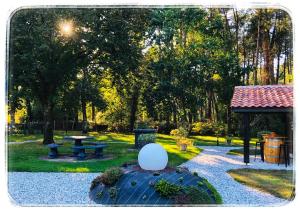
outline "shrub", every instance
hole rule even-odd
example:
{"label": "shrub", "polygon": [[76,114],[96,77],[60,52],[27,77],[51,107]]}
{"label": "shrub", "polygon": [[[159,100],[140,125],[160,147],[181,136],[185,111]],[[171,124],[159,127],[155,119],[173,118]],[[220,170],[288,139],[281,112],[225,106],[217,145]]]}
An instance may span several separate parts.
{"label": "shrub", "polygon": [[118,189],[114,186],[115,187],[111,187],[108,191],[110,198],[115,199],[116,199],[118,193]]}
{"label": "shrub", "polygon": [[170,132],[170,135],[175,136],[179,138],[186,138],[188,136],[188,132],[185,128],[181,127],[177,128],[179,129],[175,129]]}
{"label": "shrub", "polygon": [[156,183],[154,187],[155,189],[161,196],[169,198],[177,195],[182,188],[181,187],[181,186],[176,185],[169,182],[163,179],[161,179]]}
{"label": "shrub", "polygon": [[189,186],[184,188],[182,193],[181,193],[175,197],[175,203],[178,204],[210,204],[214,203],[212,200],[212,199],[206,191],[196,188],[198,187],[193,186]]}
{"label": "shrub", "polygon": [[117,167],[113,167],[109,169],[104,172],[100,177],[100,182],[107,186],[111,186],[115,184],[123,174],[123,172],[121,168]]}
{"label": "shrub", "polygon": [[95,187],[99,185],[102,181],[101,180],[101,176],[97,176],[92,182],[90,188],[90,190],[94,189]]}
{"label": "shrub", "polygon": [[184,145],[188,146],[192,146],[193,145],[193,141],[190,139],[184,138],[180,138],[182,139],[178,139],[176,142],[177,145],[180,146]]}
{"label": "shrub", "polygon": [[175,129],[176,128],[174,124],[172,123],[168,123],[164,121],[160,122],[158,122],[155,124],[155,128],[157,128],[157,132],[160,133],[165,134],[169,134],[171,130]]}
{"label": "shrub", "polygon": [[137,184],[136,181],[131,181],[131,186],[135,186]]}
{"label": "shrub", "polygon": [[205,122],[197,122],[192,125],[192,133],[202,135],[220,135],[218,136],[225,135],[226,133],[226,129],[225,124],[221,123]]}
{"label": "shrub", "polygon": [[155,134],[151,134],[153,133],[149,134],[143,134],[139,135],[138,140],[138,142],[149,143],[154,143],[156,138]]}

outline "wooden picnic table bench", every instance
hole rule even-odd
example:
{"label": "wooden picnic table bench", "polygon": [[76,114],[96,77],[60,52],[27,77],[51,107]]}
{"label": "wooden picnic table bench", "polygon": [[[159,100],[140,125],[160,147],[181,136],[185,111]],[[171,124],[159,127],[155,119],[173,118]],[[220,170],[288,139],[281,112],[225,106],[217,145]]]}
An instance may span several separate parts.
{"label": "wooden picnic table bench", "polygon": [[101,158],[103,155],[103,149],[107,147],[107,145],[105,144],[95,144],[97,145],[85,146],[73,146],[72,149],[74,150],[78,150],[78,154],[75,155],[79,160],[83,160],[87,157],[86,156],[85,150],[88,149],[95,149],[95,157],[97,158]]}

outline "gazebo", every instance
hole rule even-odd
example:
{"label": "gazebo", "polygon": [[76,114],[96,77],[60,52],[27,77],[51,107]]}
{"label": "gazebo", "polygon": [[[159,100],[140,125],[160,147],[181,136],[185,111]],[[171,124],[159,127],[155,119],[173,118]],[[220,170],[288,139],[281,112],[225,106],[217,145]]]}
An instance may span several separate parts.
{"label": "gazebo", "polygon": [[[250,162],[249,159],[249,152],[250,130],[250,114],[257,113],[285,113],[286,123],[289,123],[289,116],[287,116],[293,112],[293,86],[289,85],[266,85],[262,86],[235,86],[234,93],[231,102],[231,108],[233,112],[239,113],[243,114],[243,124],[244,146],[244,161],[246,164]],[[285,129],[289,130],[289,126]],[[291,133],[286,133],[289,135]]]}

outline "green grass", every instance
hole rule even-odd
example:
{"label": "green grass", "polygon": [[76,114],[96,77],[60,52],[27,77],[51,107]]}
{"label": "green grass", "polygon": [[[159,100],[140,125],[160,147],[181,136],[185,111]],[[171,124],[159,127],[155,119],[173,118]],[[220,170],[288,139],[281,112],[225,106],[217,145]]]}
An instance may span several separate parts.
{"label": "green grass", "polygon": [[[242,148],[238,149],[233,149],[226,153],[229,155],[243,155],[244,153],[244,149]],[[255,155],[255,149],[251,148],[250,149],[249,154],[251,155]],[[259,156],[260,158],[260,150],[258,149],[256,154],[258,158]]]}
{"label": "green grass", "polygon": [[293,171],[289,170],[266,170],[246,169],[234,169],[227,172],[237,181],[248,186],[253,187],[260,190],[271,194],[277,197],[286,199],[291,200],[294,196],[293,192],[295,185],[293,175]]}
{"label": "green grass", "polygon": [[223,202],[222,198],[220,194],[218,192],[207,180],[208,179],[204,179],[204,182],[208,189],[212,192],[215,199],[216,200],[216,204],[222,204]]}
{"label": "green grass", "polygon": [[[8,170],[11,171],[45,172],[104,172],[108,167],[119,166],[126,162],[136,161],[137,159],[138,151],[131,151],[127,149],[134,149],[134,134],[108,133],[102,134],[92,133],[89,135],[93,135],[98,142],[109,142],[108,147],[104,149],[104,154],[113,156],[113,159],[109,160],[98,161],[76,162],[57,162],[41,160],[40,157],[47,155],[49,150],[41,142],[33,143],[26,143],[15,145],[8,145]],[[156,142],[162,145],[168,153],[169,159],[168,165],[174,167],[196,156],[201,150],[196,147],[189,147],[187,151],[185,152],[180,151],[176,144],[175,140],[170,136],[157,134]],[[66,154],[71,154],[72,152],[71,146],[74,144],[71,142],[65,142],[63,147],[59,148],[59,152]],[[60,132],[56,133],[56,140],[61,140],[64,134]],[[17,137],[11,134],[7,140],[11,140]],[[26,139],[18,135],[19,141]],[[39,135],[35,136],[40,139]]]}
{"label": "green grass", "polygon": [[[232,146],[234,147],[239,146],[243,146],[243,141],[241,138],[237,137],[233,137],[233,138],[230,145],[228,144],[227,143],[226,137],[218,137],[218,138],[214,136],[191,136],[191,138],[193,138],[195,140],[194,145],[203,146],[216,146],[217,144],[217,138],[219,141],[219,145],[222,146]],[[255,142],[259,139],[253,138],[250,141],[250,145],[255,145]]]}

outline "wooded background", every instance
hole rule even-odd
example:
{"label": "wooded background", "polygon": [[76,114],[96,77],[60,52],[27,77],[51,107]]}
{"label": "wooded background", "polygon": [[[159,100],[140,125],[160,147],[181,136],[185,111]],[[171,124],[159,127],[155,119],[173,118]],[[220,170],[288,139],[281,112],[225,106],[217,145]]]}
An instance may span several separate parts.
{"label": "wooded background", "polygon": [[[255,9],[241,10],[226,8],[207,9],[203,8],[98,8],[94,9],[86,8],[21,9],[11,17],[9,39],[8,100],[9,123],[12,127],[17,123],[43,123],[44,143],[52,143],[54,122],[69,130],[80,122],[80,127],[84,134],[94,126],[105,126],[104,130],[130,132],[136,127],[155,127],[165,134],[181,125],[200,133],[209,129],[211,134],[238,134],[239,117],[231,113],[230,106],[234,86],[243,85],[291,84],[293,79],[293,34],[291,18],[285,11],[277,9]],[[264,128],[277,128],[283,120],[278,116],[262,116],[254,116],[251,125]],[[62,22],[68,22],[72,28],[72,35],[65,36],[59,27]]]}

